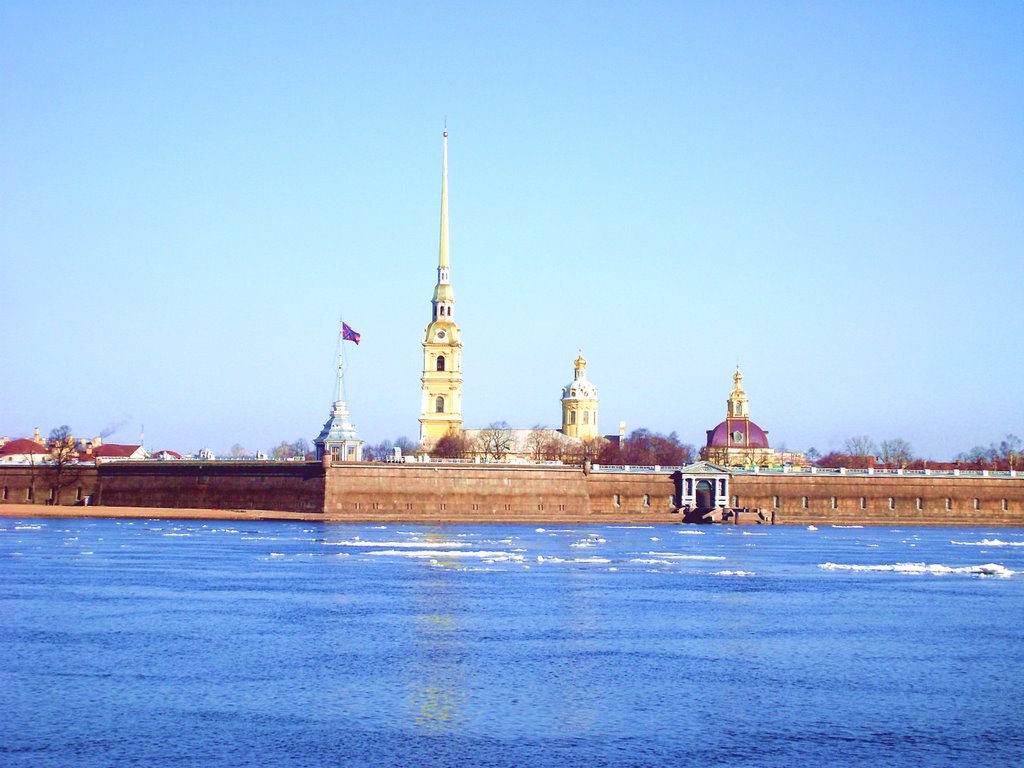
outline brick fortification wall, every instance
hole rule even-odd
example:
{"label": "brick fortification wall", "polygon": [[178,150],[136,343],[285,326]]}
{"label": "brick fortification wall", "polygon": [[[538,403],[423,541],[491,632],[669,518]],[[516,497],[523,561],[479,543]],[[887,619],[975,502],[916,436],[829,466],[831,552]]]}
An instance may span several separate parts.
{"label": "brick fortification wall", "polygon": [[[32,504],[43,505],[55,503],[57,499],[57,476],[53,466],[43,465],[3,464],[0,468],[0,504]],[[60,481],[59,503],[65,505],[81,503],[96,492],[97,476],[95,467],[91,465],[73,466],[64,468]]]}
{"label": "brick fortification wall", "polygon": [[147,461],[143,462],[110,462],[99,465],[97,490],[93,501],[96,505],[180,508],[268,510],[310,513],[322,513],[324,496],[324,469],[319,463],[292,462],[214,461],[210,462]]}
{"label": "brick fortification wall", "polygon": [[343,520],[393,520],[435,522],[513,522],[533,523],[586,520],[589,510],[585,477],[579,468],[440,464],[436,465],[352,463],[328,468],[324,512],[328,518]]}
{"label": "brick fortification wall", "polygon": [[818,524],[1024,526],[1024,477],[962,477],[911,475],[894,476],[780,475],[733,475],[729,486],[738,506],[775,510],[777,524]]}
{"label": "brick fortification wall", "polygon": [[[680,514],[672,512],[678,489],[670,473],[608,472],[585,474],[577,467],[562,467],[353,463],[327,467],[311,462],[147,462],[113,462],[80,468],[61,493],[64,505],[91,495],[94,505],[180,509],[259,510],[324,515],[324,519],[357,521],[574,523],[581,522],[680,522]],[[734,506],[774,513],[777,524],[963,525],[1024,526],[1024,477],[876,476],[820,474],[735,474],[729,482]],[[4,504],[46,504],[53,481],[51,468],[0,465]],[[756,514],[743,514],[738,522],[755,522]],[[33,500],[27,499],[30,485],[34,487]]]}

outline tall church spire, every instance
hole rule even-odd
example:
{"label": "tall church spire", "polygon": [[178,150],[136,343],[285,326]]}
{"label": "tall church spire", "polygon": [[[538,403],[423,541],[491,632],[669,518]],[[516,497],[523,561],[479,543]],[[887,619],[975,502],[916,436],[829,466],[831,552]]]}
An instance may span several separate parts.
{"label": "tall church spire", "polygon": [[443,134],[443,151],[439,253],[437,275],[437,281],[432,302],[432,320],[451,319],[454,305],[454,295],[450,280],[449,234],[448,217],[447,158],[447,130]]}
{"label": "tall church spire", "polygon": [[447,166],[447,129],[443,134],[443,149],[440,233],[437,280],[432,299],[432,319],[426,330],[423,343],[424,357],[420,419],[420,436],[421,450],[428,451],[438,439],[461,429],[462,423],[461,403],[462,389],[460,330],[453,320],[454,295],[450,278]]}
{"label": "tall church spire", "polygon": [[449,259],[448,209],[447,178],[447,140],[448,134],[446,129],[443,134],[443,154],[441,200],[440,236],[439,255],[439,282],[447,282],[447,273],[442,279],[441,272],[446,272],[450,268]]}

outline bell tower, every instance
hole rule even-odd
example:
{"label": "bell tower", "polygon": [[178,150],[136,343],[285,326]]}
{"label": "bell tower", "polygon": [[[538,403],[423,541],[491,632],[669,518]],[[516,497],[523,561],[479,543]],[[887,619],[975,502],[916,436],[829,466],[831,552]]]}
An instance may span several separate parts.
{"label": "bell tower", "polygon": [[738,364],[736,371],[733,377],[734,381],[734,387],[729,396],[727,403],[727,418],[748,418],[749,416],[747,395],[742,387],[742,376]]}
{"label": "bell tower", "polygon": [[598,436],[598,391],[595,385],[588,381],[586,373],[587,362],[581,351],[574,364],[574,379],[562,389],[562,427],[560,431],[567,436],[587,440]]}
{"label": "bell tower", "polygon": [[420,423],[420,449],[427,452],[439,438],[462,428],[462,388],[460,331],[453,318],[454,294],[450,279],[447,175],[447,131],[443,132],[440,240],[436,283],[432,300],[432,319],[426,329],[423,344],[423,366]]}

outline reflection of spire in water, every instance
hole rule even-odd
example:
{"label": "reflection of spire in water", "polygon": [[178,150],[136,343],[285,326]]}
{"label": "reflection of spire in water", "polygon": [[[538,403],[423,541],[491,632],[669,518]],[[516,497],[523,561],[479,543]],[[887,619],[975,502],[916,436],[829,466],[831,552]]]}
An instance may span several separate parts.
{"label": "reflection of spire in water", "polygon": [[[437,732],[443,732],[455,729],[460,718],[460,704],[466,699],[460,688],[461,678],[458,659],[463,650],[459,642],[455,617],[456,610],[453,597],[454,588],[447,581],[448,574],[438,573],[436,578],[416,582],[421,588],[414,592],[420,609],[415,626],[421,650],[417,653],[418,661],[410,698],[411,714],[416,726]],[[431,533],[425,537],[428,542],[447,542],[451,540],[449,534]],[[438,561],[437,565],[458,569],[459,563],[453,561]]]}

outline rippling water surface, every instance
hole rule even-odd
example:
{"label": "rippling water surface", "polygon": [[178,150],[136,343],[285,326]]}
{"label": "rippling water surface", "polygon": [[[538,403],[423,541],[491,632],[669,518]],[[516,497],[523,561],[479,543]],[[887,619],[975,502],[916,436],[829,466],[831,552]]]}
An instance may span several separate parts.
{"label": "rippling water surface", "polygon": [[1024,760],[1024,531],[1005,529],[915,529],[674,527],[372,526],[277,523],[0,519],[0,766],[572,766],[1020,765]]}

